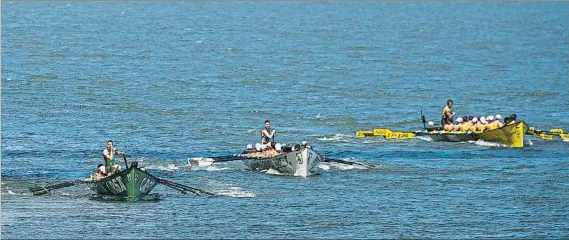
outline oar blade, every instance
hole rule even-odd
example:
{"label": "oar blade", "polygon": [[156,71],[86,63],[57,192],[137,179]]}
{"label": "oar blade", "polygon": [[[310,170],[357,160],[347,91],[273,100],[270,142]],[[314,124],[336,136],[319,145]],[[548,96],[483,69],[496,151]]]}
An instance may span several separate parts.
{"label": "oar blade", "polygon": [[411,132],[390,132],[384,137],[387,139],[407,139],[415,137],[415,134]]}
{"label": "oar blade", "polygon": [[392,132],[391,131],[390,129],[389,129],[382,128],[378,129],[374,129],[373,134],[375,136],[384,136],[384,137]]}
{"label": "oar blade", "polygon": [[359,130],[361,131],[356,131],[356,138],[362,138],[369,137],[373,137],[374,135],[373,131],[369,131]]}
{"label": "oar blade", "polygon": [[543,133],[542,133],[539,135],[542,139],[547,140],[553,140],[552,135],[547,134]]}
{"label": "oar blade", "polygon": [[87,181],[77,180],[73,180],[75,181],[71,181],[57,184],[48,186],[32,187],[29,188],[33,195],[41,195],[46,194],[53,190],[76,185],[84,183],[88,182]]}
{"label": "oar blade", "polygon": [[47,188],[43,187],[30,187],[30,191],[34,196],[46,194],[50,192]]}
{"label": "oar blade", "polygon": [[550,132],[551,134],[555,134],[559,135],[564,134],[563,130],[561,129],[551,129]]}

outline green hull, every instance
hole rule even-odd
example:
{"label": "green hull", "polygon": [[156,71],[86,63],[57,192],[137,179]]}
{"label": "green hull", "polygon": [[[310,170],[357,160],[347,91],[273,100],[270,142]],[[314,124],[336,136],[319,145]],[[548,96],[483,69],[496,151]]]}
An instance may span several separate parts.
{"label": "green hull", "polygon": [[146,172],[136,167],[131,167],[114,175],[113,175],[91,183],[89,184],[89,188],[100,195],[116,197],[128,201],[139,201],[144,196],[150,193],[158,183],[158,179]]}

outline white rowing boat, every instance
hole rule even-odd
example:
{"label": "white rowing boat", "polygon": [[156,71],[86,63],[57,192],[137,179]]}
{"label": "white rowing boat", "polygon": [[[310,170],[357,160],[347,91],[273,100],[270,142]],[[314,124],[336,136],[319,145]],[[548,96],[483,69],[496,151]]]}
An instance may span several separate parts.
{"label": "white rowing boat", "polygon": [[304,145],[299,147],[290,149],[292,151],[285,151],[278,155],[271,157],[247,157],[247,151],[240,155],[243,157],[242,161],[246,166],[253,170],[266,170],[273,169],[282,174],[301,177],[306,177],[312,175],[318,165],[319,165],[323,158],[308,145]]}

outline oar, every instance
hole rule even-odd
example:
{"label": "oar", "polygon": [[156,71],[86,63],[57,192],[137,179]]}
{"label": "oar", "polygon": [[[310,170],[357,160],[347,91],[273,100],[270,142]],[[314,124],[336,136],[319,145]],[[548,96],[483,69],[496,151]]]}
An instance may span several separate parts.
{"label": "oar", "polygon": [[201,195],[209,195],[213,196],[217,194],[203,190],[191,187],[177,183],[161,178],[157,177],[159,183],[160,183],[167,186],[177,190],[184,194],[188,194],[189,193],[200,196]]}
{"label": "oar", "polygon": [[187,162],[191,165],[196,165],[202,167],[206,167],[211,165],[214,163],[219,162],[223,162],[236,161],[245,159],[245,157],[238,155],[234,154],[234,155],[219,156],[213,157],[207,157],[200,159],[194,159],[190,158]]}
{"label": "oar", "polygon": [[322,156],[322,162],[334,162],[349,165],[357,165],[362,166],[368,168],[374,168],[377,166],[365,164],[356,162],[348,161],[337,159],[330,158]]}
{"label": "oar", "polygon": [[75,181],[70,181],[53,185],[48,186],[30,187],[29,189],[32,193],[34,195],[41,195],[46,194],[53,190],[76,185],[77,185],[89,182],[88,181],[78,180],[73,180]]}
{"label": "oar", "polygon": [[552,129],[549,131],[536,130],[535,127],[530,127],[527,132],[526,134],[536,136],[546,140],[553,140],[553,137],[551,136],[555,135],[560,137],[565,140],[568,140],[569,138],[569,134],[564,134],[562,129]]}

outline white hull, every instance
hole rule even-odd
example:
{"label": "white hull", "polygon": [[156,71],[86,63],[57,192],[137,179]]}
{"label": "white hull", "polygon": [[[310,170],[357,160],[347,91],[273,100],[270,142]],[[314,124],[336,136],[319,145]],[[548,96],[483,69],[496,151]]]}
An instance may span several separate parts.
{"label": "white hull", "polygon": [[321,156],[310,148],[302,148],[297,151],[290,152],[269,158],[261,159],[256,158],[254,159],[242,159],[243,163],[251,169],[254,170],[263,170],[274,169],[285,175],[291,175],[301,177],[305,177],[310,176],[322,160]]}

